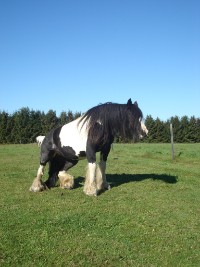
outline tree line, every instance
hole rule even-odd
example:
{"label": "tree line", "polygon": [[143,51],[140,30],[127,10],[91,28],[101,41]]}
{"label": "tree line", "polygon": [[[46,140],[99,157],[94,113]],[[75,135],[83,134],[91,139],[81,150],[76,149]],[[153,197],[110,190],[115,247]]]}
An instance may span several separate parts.
{"label": "tree line", "polygon": [[58,126],[63,125],[79,117],[82,114],[79,112],[74,113],[71,111],[66,112],[62,111],[59,117],[56,116],[56,111],[50,110],[45,114],[44,112],[31,110],[28,108],[22,108],[11,115],[4,111],[0,113],[0,144],[10,143],[14,143],[16,144],[21,143],[23,144],[36,142],[36,137],[40,135],[46,135],[49,131],[49,130]]}
{"label": "tree line", "polygon": [[[15,144],[22,143],[22,144],[31,143],[35,142],[37,135],[46,135],[49,131],[51,129],[58,126],[63,125],[81,116],[81,112],[77,112],[73,113],[72,111],[64,112],[66,111],[61,112],[60,116],[57,116],[55,111],[50,110],[46,113],[39,111],[29,110],[31,109],[27,108],[22,108],[12,114],[8,114],[8,113],[4,111],[0,112],[0,144],[4,144],[15,143]],[[142,142],[155,143],[170,143],[170,122],[173,126],[174,138],[174,142],[179,143],[196,143],[200,142],[200,118],[190,117],[185,116],[181,118],[177,117],[179,116],[172,117],[166,121],[163,121],[158,118],[153,120],[152,116],[148,115],[145,119],[145,124],[148,128],[149,132],[148,136]],[[119,135],[115,140],[117,142],[124,142],[127,140],[122,140]]]}
{"label": "tree line", "polygon": [[162,121],[158,118],[154,120],[151,116],[147,116],[145,120],[145,124],[147,127],[149,131],[148,137],[146,139],[145,137],[145,142],[154,143],[167,143],[171,142],[170,128],[170,124],[172,124],[173,130],[174,142],[179,143],[199,143],[200,141],[200,118],[195,118],[193,115],[192,117],[184,116],[180,118],[177,116],[172,117],[166,121]]}

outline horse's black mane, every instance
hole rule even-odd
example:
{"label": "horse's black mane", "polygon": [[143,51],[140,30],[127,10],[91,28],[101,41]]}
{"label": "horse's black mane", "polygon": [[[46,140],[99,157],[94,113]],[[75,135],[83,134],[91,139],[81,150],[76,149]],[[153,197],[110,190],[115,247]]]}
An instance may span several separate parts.
{"label": "horse's black mane", "polygon": [[86,122],[88,123],[87,126],[89,130],[89,135],[92,141],[98,141],[100,138],[102,142],[106,142],[107,138],[112,137],[119,135],[123,138],[128,139],[132,139],[135,132],[136,135],[136,128],[141,117],[141,120],[143,116],[141,111],[138,106],[136,101],[133,105],[130,98],[126,104],[120,104],[109,102],[96,106],[88,110],[83,116],[80,121]]}

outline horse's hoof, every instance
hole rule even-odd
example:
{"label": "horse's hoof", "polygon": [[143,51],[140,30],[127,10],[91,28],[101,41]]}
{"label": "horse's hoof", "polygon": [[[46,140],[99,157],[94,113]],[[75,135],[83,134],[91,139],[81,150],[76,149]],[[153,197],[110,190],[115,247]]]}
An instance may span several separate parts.
{"label": "horse's hoof", "polygon": [[105,190],[110,190],[111,188],[112,187],[108,184],[105,185],[99,188],[97,188],[98,192],[107,191]]}
{"label": "horse's hoof", "polygon": [[34,192],[39,192],[44,190],[45,189],[34,187],[30,187],[29,191]]}
{"label": "horse's hoof", "polygon": [[63,189],[73,189],[74,185],[74,178],[73,176],[69,174],[64,171],[60,171],[62,172],[59,172],[58,176],[60,181],[60,187]]}
{"label": "horse's hoof", "polygon": [[97,191],[96,193],[86,193],[87,196],[93,196],[97,197],[98,195]]}
{"label": "horse's hoof", "polygon": [[98,194],[98,190],[94,190],[90,191],[84,191],[84,193],[88,196],[96,196],[97,198]]}
{"label": "horse's hoof", "polygon": [[74,188],[71,186],[59,186],[63,189],[70,190]]}
{"label": "horse's hoof", "polygon": [[39,186],[40,187],[36,186],[31,186],[29,190],[29,191],[34,192],[39,192],[43,191],[47,189],[47,186],[43,185]]}

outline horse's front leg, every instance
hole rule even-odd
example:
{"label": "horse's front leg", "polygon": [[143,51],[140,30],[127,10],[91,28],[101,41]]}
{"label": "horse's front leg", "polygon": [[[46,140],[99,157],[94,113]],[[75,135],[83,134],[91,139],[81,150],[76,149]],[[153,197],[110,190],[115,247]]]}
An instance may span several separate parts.
{"label": "horse's front leg", "polygon": [[96,162],[92,162],[94,163],[88,163],[86,175],[85,179],[84,190],[83,190],[86,195],[93,196],[97,196],[98,192],[96,186],[96,181],[95,177],[96,173]]}
{"label": "horse's front leg", "polygon": [[37,175],[32,184],[29,190],[33,192],[39,192],[44,190],[48,188],[46,186],[45,183],[42,182],[42,175],[43,177],[45,165],[40,165],[37,172]]}
{"label": "horse's front leg", "polygon": [[106,179],[106,172],[105,174],[106,168],[106,162],[102,160],[102,162],[101,160],[97,167],[96,176],[96,180],[97,190],[99,191],[104,190],[108,190],[110,189],[110,185],[108,183]]}
{"label": "horse's front leg", "polygon": [[41,148],[40,161],[40,165],[37,172],[37,175],[32,184],[29,190],[33,192],[39,192],[44,190],[48,188],[45,183],[42,182],[42,177],[44,173],[44,169],[47,163],[52,157],[53,153],[54,153],[53,150],[49,150],[48,145],[50,143],[47,143],[43,142]]}
{"label": "horse's front leg", "polygon": [[110,151],[110,142],[108,145],[104,147],[100,154],[100,162],[97,168],[96,175],[96,180],[97,188],[99,191],[104,190],[108,190],[110,189],[110,185],[108,183],[106,179],[106,164],[108,155]]}
{"label": "horse's front leg", "polygon": [[88,139],[86,147],[86,156],[88,163],[85,180],[84,188],[83,190],[86,195],[93,196],[97,196],[96,180],[96,152],[95,147]]}

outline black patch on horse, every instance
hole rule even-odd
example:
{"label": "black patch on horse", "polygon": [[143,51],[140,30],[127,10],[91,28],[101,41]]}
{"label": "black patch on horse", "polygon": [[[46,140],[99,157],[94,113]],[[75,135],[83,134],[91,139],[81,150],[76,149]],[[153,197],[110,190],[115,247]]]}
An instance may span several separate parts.
{"label": "black patch on horse", "polygon": [[101,104],[90,109],[85,113],[80,121],[84,122],[83,124],[87,122],[87,126],[89,131],[88,138],[90,138],[91,142],[96,143],[101,142],[99,143],[105,144],[108,140],[117,135],[121,136],[124,139],[133,139],[133,134],[137,134],[137,127],[140,119],[144,118],[142,112],[139,108],[136,101],[133,105],[130,98],[126,104],[118,104],[109,102],[104,104]]}

